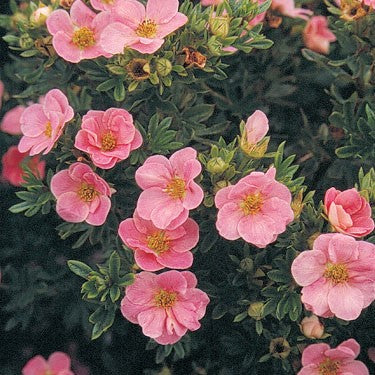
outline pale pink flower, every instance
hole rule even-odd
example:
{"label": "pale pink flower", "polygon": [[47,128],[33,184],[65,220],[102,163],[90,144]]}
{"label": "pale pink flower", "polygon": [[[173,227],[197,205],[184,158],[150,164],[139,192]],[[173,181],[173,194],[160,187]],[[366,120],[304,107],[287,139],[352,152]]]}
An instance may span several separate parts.
{"label": "pale pink flower", "polygon": [[33,104],[26,108],[23,113],[20,120],[21,124],[21,130],[23,135],[18,146],[20,152],[25,152],[29,151],[29,155],[35,155],[44,151],[43,154],[49,153],[61,135],[65,124],[71,120],[74,116],[73,108],[69,105],[67,97],[58,89],[53,89],[46,94],[43,100],[43,104]]}
{"label": "pale pink flower", "polygon": [[121,222],[118,231],[121,238],[128,247],[134,250],[134,254],[135,260],[139,267],[146,271],[157,271],[166,267],[177,269],[185,269],[191,267],[193,260],[193,255],[190,250],[197,245],[199,238],[199,228],[197,223],[193,220],[189,218],[180,226],[172,230],[164,229],[166,230],[159,229],[153,225],[151,221],[142,219],[135,210],[133,217],[125,220]]}
{"label": "pale pink flower", "polygon": [[314,241],[313,250],[302,251],[292,263],[291,272],[296,282],[303,287],[301,300],[304,304],[306,309],[311,311],[318,316],[327,317],[335,316],[345,320],[353,320],[358,318],[362,310],[368,306],[375,298],[375,245],[364,241],[357,241],[352,237],[342,234],[322,234]]}
{"label": "pale pink flower", "polygon": [[361,237],[370,234],[374,229],[374,222],[371,216],[372,213],[370,205],[365,198],[361,196],[355,188],[349,189],[342,192],[333,187],[326,191],[324,202],[324,210],[330,223],[336,231],[355,237]]}
{"label": "pale pink flower", "polygon": [[364,363],[354,359],[360,354],[360,346],[357,341],[353,339],[350,339],[343,342],[335,348],[331,348],[328,344],[324,343],[310,345],[305,348],[302,354],[302,364],[303,368],[299,371],[297,375],[315,375],[328,374],[357,375],[369,375],[369,372]]}
{"label": "pale pink flower", "polygon": [[370,6],[375,9],[375,0],[363,0],[364,4],[368,6]]}
{"label": "pale pink flower", "polygon": [[223,2],[223,0],[202,0],[200,1],[203,6],[217,5]]}
{"label": "pale pink flower", "polygon": [[125,296],[121,303],[121,311],[125,318],[133,323],[138,324],[142,327],[143,334],[154,339],[158,343],[164,345],[176,343],[188,331],[194,331],[200,328],[199,320],[205,315],[206,307],[209,302],[209,298],[206,293],[196,288],[197,280],[194,274],[188,271],[179,272],[172,270],[157,275],[149,272],[142,272],[136,275],[135,282],[126,288]]}
{"label": "pale pink flower", "polygon": [[335,35],[329,30],[327,18],[323,16],[313,16],[307,23],[305,28],[303,32],[303,37],[306,47],[316,52],[324,54],[328,54],[329,52],[330,43],[336,41]]}
{"label": "pale pink flower", "polygon": [[98,176],[88,165],[78,162],[71,165],[69,169],[63,170],[54,175],[51,180],[51,191],[57,200],[56,210],[59,216],[66,221],[76,223],[86,221],[89,225],[100,226],[105,222],[111,206],[111,202],[110,197],[114,191],[105,180]]}
{"label": "pale pink flower", "polygon": [[22,375],[75,375],[71,370],[71,362],[70,357],[66,354],[62,352],[55,352],[50,355],[47,362],[42,356],[38,355],[29,360],[22,370]]}
{"label": "pale pink flower", "polygon": [[35,175],[43,179],[45,175],[45,168],[46,162],[40,160],[39,156],[35,156],[30,158],[27,153],[19,153],[17,146],[11,146],[8,150],[2,157],[2,179],[6,180],[11,184],[15,186],[21,186],[21,184],[25,182],[24,179],[24,172],[22,168],[23,163],[28,166]]}
{"label": "pale pink flower", "polygon": [[186,16],[178,11],[179,4],[178,0],[148,0],[146,7],[141,3],[135,0],[118,0],[117,4],[111,11],[112,23],[104,29],[101,38],[101,45],[106,52],[113,54],[123,53],[124,48],[128,47],[141,53],[150,54],[155,52],[161,47],[164,42],[164,38],[185,24],[189,20]]}
{"label": "pale pink flower", "polygon": [[70,10],[70,16],[67,11],[60,9],[54,11],[47,19],[47,26],[48,30],[53,36],[53,46],[59,56],[68,61],[73,63],[77,63],[83,59],[92,59],[101,56],[110,57],[111,55],[104,52],[99,43],[101,31],[110,23],[110,14],[107,12],[95,13],[80,0],[75,0]]}
{"label": "pale pink flower", "polygon": [[2,131],[12,135],[18,135],[22,134],[21,127],[21,117],[26,107],[22,105],[19,105],[15,107],[6,112],[1,122],[1,123],[0,127]]}
{"label": "pale pink flower", "polygon": [[272,10],[276,10],[282,14],[282,15],[293,18],[300,18],[308,21],[308,17],[312,15],[313,13],[311,10],[302,8],[296,8],[295,5],[295,1],[293,0],[272,0],[271,7]]}
{"label": "pale pink flower", "polygon": [[291,194],[287,187],[275,180],[276,168],[270,168],[267,173],[257,172],[253,172],[243,178],[236,184],[219,190],[215,197],[215,206],[219,209],[216,226],[221,236],[229,240],[236,240],[241,237],[246,241],[260,248],[264,248],[269,244],[275,241],[278,235],[286,230],[286,226],[295,219],[291,206]]}
{"label": "pale pink flower", "polygon": [[246,139],[249,144],[255,145],[263,139],[267,133],[269,129],[269,122],[267,116],[261,110],[256,110],[247,120],[245,127]]}
{"label": "pale pink flower", "polygon": [[201,173],[201,165],[196,158],[197,153],[193,148],[187,147],[172,154],[168,161],[166,157],[159,155],[155,155],[148,158],[140,168],[136,171],[135,178],[138,185],[144,190],[140,195],[137,205],[137,211],[140,217],[146,220],[151,220],[156,227],[162,229],[173,229],[185,222],[189,214],[189,210],[197,208],[203,200],[204,194],[202,188],[193,180]]}
{"label": "pale pink flower", "polygon": [[111,108],[105,111],[96,111],[92,110],[83,116],[81,129],[77,134],[75,140],[75,147],[80,150],[88,153],[95,165],[103,169],[107,169],[111,168],[118,162],[127,159],[131,151],[140,147],[142,143],[142,137],[139,131],[135,128],[131,114],[123,109]]}
{"label": "pale pink flower", "polygon": [[300,326],[301,331],[307,338],[314,339],[319,339],[323,336],[324,332],[324,325],[320,322],[318,317],[316,315],[312,315],[308,317],[306,317],[301,321]]}
{"label": "pale pink flower", "polygon": [[117,5],[118,1],[119,0],[90,0],[90,2],[93,8],[99,11],[106,11],[110,10]]}
{"label": "pale pink flower", "polygon": [[0,110],[2,106],[2,100],[4,93],[5,87],[2,81],[0,79]]}

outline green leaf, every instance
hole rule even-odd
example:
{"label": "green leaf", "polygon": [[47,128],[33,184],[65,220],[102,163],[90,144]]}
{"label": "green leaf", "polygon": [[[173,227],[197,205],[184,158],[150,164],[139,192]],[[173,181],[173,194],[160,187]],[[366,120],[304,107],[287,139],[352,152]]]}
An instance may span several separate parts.
{"label": "green leaf", "polygon": [[96,90],[99,91],[108,91],[114,87],[116,86],[118,80],[116,79],[110,79],[108,80],[103,82],[96,87]]}
{"label": "green leaf", "polygon": [[82,262],[74,260],[68,260],[68,262],[67,263],[70,270],[77,275],[83,278],[88,280],[88,277],[91,272],[93,272],[92,268]]}
{"label": "green leaf", "polygon": [[111,255],[109,261],[109,274],[113,282],[117,283],[119,279],[119,275],[121,264],[121,262],[120,257],[116,251],[114,251]]}
{"label": "green leaf", "polygon": [[241,313],[236,315],[233,320],[233,322],[238,323],[236,322],[240,322],[245,319],[248,315],[247,311],[245,311]]}

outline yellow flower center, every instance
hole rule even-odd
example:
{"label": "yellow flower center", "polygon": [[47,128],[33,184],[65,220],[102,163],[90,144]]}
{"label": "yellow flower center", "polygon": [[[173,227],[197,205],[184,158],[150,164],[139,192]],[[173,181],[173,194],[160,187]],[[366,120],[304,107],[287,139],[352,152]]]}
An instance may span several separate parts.
{"label": "yellow flower center", "polygon": [[79,191],[78,189],[78,194],[81,200],[82,200],[85,202],[92,202],[98,193],[92,185],[90,185],[85,182],[84,181],[81,185]]}
{"label": "yellow flower center", "polygon": [[80,49],[84,49],[91,46],[95,45],[95,41],[94,32],[89,28],[85,26],[74,32],[72,39],[73,44],[80,48]]}
{"label": "yellow flower center", "polygon": [[240,208],[241,208],[245,215],[253,215],[259,212],[263,204],[263,199],[262,195],[258,192],[259,193],[252,193],[248,195],[244,198],[240,204]]}
{"label": "yellow flower center", "polygon": [[172,307],[175,303],[177,299],[177,293],[164,290],[161,290],[155,294],[154,299],[156,307],[168,308]]}
{"label": "yellow flower center", "polygon": [[148,38],[154,38],[156,35],[157,30],[157,26],[155,22],[153,20],[147,19],[140,23],[135,31],[138,36]]}
{"label": "yellow flower center", "polygon": [[50,122],[48,121],[46,124],[44,134],[49,138],[51,138],[52,134],[52,126]]}
{"label": "yellow flower center", "polygon": [[170,242],[168,237],[164,231],[159,231],[151,235],[147,236],[147,246],[151,249],[157,254],[159,255],[169,250],[169,244]]}
{"label": "yellow flower center", "polygon": [[320,363],[319,368],[319,375],[337,375],[337,373],[339,369],[339,361],[333,361],[329,358],[327,358],[322,362]]}
{"label": "yellow flower center", "polygon": [[167,186],[164,190],[167,193],[173,198],[175,199],[179,199],[184,198],[186,194],[185,187],[185,181],[182,179],[178,177],[174,177]]}
{"label": "yellow flower center", "polygon": [[116,139],[111,132],[108,132],[103,135],[101,143],[101,150],[106,151],[111,151],[116,147],[117,141]]}
{"label": "yellow flower center", "polygon": [[332,281],[336,284],[342,283],[346,282],[349,278],[348,270],[347,269],[346,265],[342,264],[334,264],[328,263],[326,266],[325,273],[324,271],[324,276]]}
{"label": "yellow flower center", "polygon": [[101,0],[102,3],[108,4],[112,4],[113,2],[113,0]]}
{"label": "yellow flower center", "polygon": [[45,375],[53,375],[53,372],[51,370],[47,370],[44,374]]}

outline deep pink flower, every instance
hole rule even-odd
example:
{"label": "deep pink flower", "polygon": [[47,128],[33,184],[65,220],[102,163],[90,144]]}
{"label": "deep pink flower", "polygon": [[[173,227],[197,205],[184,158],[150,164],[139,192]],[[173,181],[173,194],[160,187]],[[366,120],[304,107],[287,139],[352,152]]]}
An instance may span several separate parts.
{"label": "deep pink flower", "polygon": [[140,168],[136,171],[135,178],[138,185],[144,190],[139,197],[137,205],[137,211],[140,217],[146,220],[151,220],[156,227],[162,229],[173,229],[185,222],[189,214],[189,210],[194,209],[199,206],[203,199],[204,194],[202,188],[193,181],[201,173],[201,165],[196,158],[197,153],[193,148],[187,147],[172,154],[168,161],[166,157],[159,155],[155,155],[148,158]]}
{"label": "deep pink flower", "polygon": [[72,63],[77,63],[83,59],[92,59],[101,56],[110,57],[111,55],[104,52],[99,43],[101,31],[110,23],[110,15],[107,11],[97,14],[90,9],[80,0],[75,0],[70,10],[70,16],[67,11],[60,9],[56,10],[48,17],[47,22],[48,31],[53,35],[53,46],[59,56]]}
{"label": "deep pink flower", "polygon": [[235,240],[241,237],[246,241],[260,248],[264,248],[269,244],[275,241],[278,235],[285,231],[287,225],[294,220],[294,215],[290,205],[291,203],[291,194],[287,187],[275,180],[276,168],[270,168],[267,173],[257,172],[253,172],[243,178],[236,184],[219,190],[215,197],[215,206],[219,209],[216,226],[221,236],[229,240]]}
{"label": "deep pink flower", "polygon": [[11,146],[6,153],[2,156],[2,178],[7,181],[11,184],[15,186],[20,186],[24,181],[24,172],[21,166],[24,162],[33,172],[37,176],[43,179],[45,175],[45,168],[46,162],[40,160],[39,156],[35,156],[31,158],[28,158],[28,153],[19,153],[17,146]]}
{"label": "deep pink flower", "polygon": [[375,298],[375,245],[364,241],[357,241],[352,237],[341,234],[322,234],[314,241],[313,250],[305,251],[299,254],[292,264],[291,271],[296,282],[303,287],[301,299],[306,309],[311,311],[318,316],[327,317],[335,316],[345,320],[353,320],[358,318],[362,310],[368,306]]}
{"label": "deep pink flower", "polygon": [[374,222],[371,216],[372,213],[370,205],[359,193],[355,188],[349,189],[342,192],[333,187],[326,191],[324,202],[324,209],[330,223],[334,227],[336,231],[356,237],[361,237],[370,234],[374,229]]}
{"label": "deep pink flower", "polygon": [[1,123],[0,127],[2,131],[12,135],[18,135],[22,134],[21,127],[21,117],[26,107],[22,105],[19,105],[15,107],[6,112],[1,122]]}
{"label": "deep pink flower", "polygon": [[86,221],[88,224],[96,226],[102,225],[105,221],[111,206],[111,202],[110,197],[114,191],[105,180],[98,176],[88,165],[78,162],[73,164],[66,170],[62,170],[52,177],[51,182],[51,191],[57,200],[56,210],[59,216],[66,221],[76,223]]}
{"label": "deep pink flower", "polygon": [[75,375],[71,370],[71,361],[68,355],[62,352],[55,352],[49,356],[48,361],[45,360],[42,356],[38,355],[29,360],[22,370],[22,375]]}
{"label": "deep pink flower", "polygon": [[164,42],[164,38],[185,24],[189,20],[186,16],[178,11],[179,4],[178,0],[148,0],[146,7],[141,3],[135,0],[118,0],[117,4],[111,11],[112,23],[105,28],[101,37],[101,45],[106,52],[113,54],[123,53],[124,48],[127,47],[134,49],[141,53],[150,54],[154,53],[161,47]]}
{"label": "deep pink flower", "polygon": [[308,21],[308,17],[312,15],[313,13],[311,10],[302,8],[296,8],[295,5],[295,1],[293,0],[272,0],[271,7],[272,10],[276,10],[282,14],[282,15],[293,18],[300,18]]}
{"label": "deep pink flower", "polygon": [[197,245],[199,238],[199,228],[197,223],[193,220],[189,218],[180,226],[172,230],[164,229],[166,230],[159,229],[154,226],[151,221],[142,219],[135,210],[133,217],[125,220],[120,223],[119,230],[119,234],[124,243],[130,248],[134,250],[135,261],[141,269],[148,271],[157,271],[165,267],[177,269],[185,269],[191,267],[193,260],[193,256],[190,250]]}
{"label": "deep pink flower", "polygon": [[46,154],[51,151],[56,142],[61,135],[65,124],[71,120],[74,116],[74,111],[69,105],[67,97],[58,89],[53,89],[46,94],[43,100],[43,104],[33,104],[26,108],[23,113],[20,120],[21,124],[21,130],[23,135],[18,146],[20,152],[25,152],[29,151],[29,155],[35,155],[41,153]]}
{"label": "deep pink flower", "polygon": [[302,362],[303,368],[298,373],[298,375],[340,375],[369,375],[369,372],[364,363],[354,359],[360,354],[360,346],[357,341],[353,339],[350,339],[343,342],[335,348],[332,349],[328,344],[323,343],[310,345],[303,350],[302,357]]}
{"label": "deep pink flower", "polygon": [[176,343],[188,331],[194,331],[200,328],[199,320],[205,315],[206,307],[209,302],[209,298],[206,293],[196,288],[197,280],[194,274],[188,271],[179,272],[172,270],[157,275],[149,272],[142,272],[136,275],[135,282],[126,288],[126,293],[121,303],[121,310],[124,317],[133,323],[138,324],[142,327],[143,334],[154,339],[158,343],[164,345]]}
{"label": "deep pink flower", "polygon": [[100,11],[107,11],[117,5],[118,1],[119,0],[90,0],[90,2],[93,8]]}
{"label": "deep pink flower", "polygon": [[123,109],[111,108],[105,111],[90,111],[83,116],[81,129],[77,134],[75,140],[75,147],[80,150],[87,152],[95,165],[103,169],[107,169],[112,168],[117,162],[127,159],[131,151],[140,147],[142,143],[142,137],[139,131],[135,128],[131,114]]}
{"label": "deep pink flower", "polygon": [[303,36],[306,47],[316,52],[324,54],[328,54],[329,52],[330,43],[336,41],[335,35],[329,30],[327,18],[323,16],[313,16],[307,23],[305,28],[303,32]]}

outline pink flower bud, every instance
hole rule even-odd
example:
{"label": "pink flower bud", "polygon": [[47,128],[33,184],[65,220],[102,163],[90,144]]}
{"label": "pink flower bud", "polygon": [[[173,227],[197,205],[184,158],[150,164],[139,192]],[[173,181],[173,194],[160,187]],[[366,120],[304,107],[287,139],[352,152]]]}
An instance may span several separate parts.
{"label": "pink flower bud", "polygon": [[316,315],[313,315],[309,317],[305,317],[301,322],[300,327],[301,331],[307,338],[314,339],[318,339],[322,337],[324,333],[324,325],[321,323]]}

